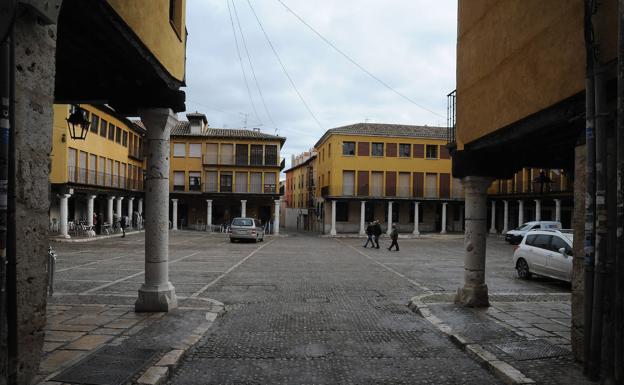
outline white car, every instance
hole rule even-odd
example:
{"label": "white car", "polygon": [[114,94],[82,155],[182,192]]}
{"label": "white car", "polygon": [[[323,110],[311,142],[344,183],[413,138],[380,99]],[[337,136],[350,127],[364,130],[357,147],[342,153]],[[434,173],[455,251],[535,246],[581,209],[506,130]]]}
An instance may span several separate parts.
{"label": "white car", "polygon": [[571,281],[573,253],[573,235],[571,230],[534,230],[527,233],[514,252],[513,260],[517,273],[520,278],[527,279],[533,274],[550,277],[568,282]]}
{"label": "white car", "polygon": [[244,239],[251,240],[256,242],[264,240],[264,229],[261,224],[260,221],[252,218],[245,218],[239,217],[233,219],[230,227],[229,236],[231,242]]}
{"label": "white car", "polygon": [[517,228],[509,231],[505,235],[505,240],[511,244],[518,244],[530,230],[536,230],[557,229],[561,229],[561,223],[556,221],[531,221],[523,224]]}

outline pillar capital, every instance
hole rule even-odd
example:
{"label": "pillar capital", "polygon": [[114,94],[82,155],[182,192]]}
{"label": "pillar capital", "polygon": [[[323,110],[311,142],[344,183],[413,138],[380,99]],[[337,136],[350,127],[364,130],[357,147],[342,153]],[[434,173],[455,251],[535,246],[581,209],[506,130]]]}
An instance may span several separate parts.
{"label": "pillar capital", "polygon": [[241,203],[247,203],[247,200],[241,200]]}
{"label": "pillar capital", "polygon": [[61,194],[60,197],[64,199],[69,199],[67,198],[71,197],[72,194]]}
{"label": "pillar capital", "polygon": [[124,199],[124,197],[122,196],[117,197],[115,198],[120,201]]}
{"label": "pillar capital", "polygon": [[92,200],[98,197],[96,196],[98,195],[89,195],[88,198]]}
{"label": "pillar capital", "polygon": [[132,201],[136,198],[133,197],[128,197],[128,200]]}
{"label": "pillar capital", "polygon": [[115,199],[115,196],[113,195],[109,196],[106,198],[111,201]]}
{"label": "pillar capital", "polygon": [[463,178],[462,177],[462,182],[464,189],[465,194],[473,194],[477,193],[478,194],[485,193],[490,186],[494,178],[478,176],[468,176]]}

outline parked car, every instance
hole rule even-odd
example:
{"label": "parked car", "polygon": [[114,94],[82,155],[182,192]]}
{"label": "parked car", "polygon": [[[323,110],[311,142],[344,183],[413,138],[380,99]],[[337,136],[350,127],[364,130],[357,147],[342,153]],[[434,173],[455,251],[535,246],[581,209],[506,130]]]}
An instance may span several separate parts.
{"label": "parked car", "polygon": [[541,229],[541,230],[550,229],[561,229],[561,223],[554,221],[531,221],[523,224],[517,228],[509,231],[505,235],[505,240],[511,244],[518,244],[524,237],[529,231]]}
{"label": "parked car", "polygon": [[264,229],[262,226],[260,221],[252,218],[247,218],[239,217],[233,219],[230,228],[229,237],[231,242],[244,239],[250,240],[254,240],[255,242],[264,240]]}
{"label": "parked car", "polygon": [[533,274],[550,277],[562,280],[567,282],[571,281],[573,253],[573,235],[571,230],[531,230],[523,239],[514,252],[513,258],[513,262],[519,278],[529,279]]}

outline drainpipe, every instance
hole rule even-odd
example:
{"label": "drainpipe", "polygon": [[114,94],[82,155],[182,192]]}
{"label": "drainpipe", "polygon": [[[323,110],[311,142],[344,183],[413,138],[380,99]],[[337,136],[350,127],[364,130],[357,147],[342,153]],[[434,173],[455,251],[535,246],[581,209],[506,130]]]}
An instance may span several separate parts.
{"label": "drainpipe", "polygon": [[586,167],[585,231],[584,251],[585,255],[584,278],[584,312],[583,333],[584,373],[588,375],[591,358],[590,346],[591,342],[592,313],[593,305],[594,273],[595,204],[594,200],[595,192],[595,148],[594,117],[595,113],[594,90],[594,47],[592,26],[593,0],[585,0],[584,28],[586,53]]}
{"label": "drainpipe", "polygon": [[616,383],[624,383],[624,0],[619,0],[618,9],[618,33],[617,100],[617,129],[616,133],[617,145],[617,221],[615,275],[615,293],[614,356],[613,360],[615,364],[614,377]]}
{"label": "drainpipe", "polygon": [[595,177],[595,225],[596,229],[594,263],[594,284],[592,318],[591,330],[590,357],[588,376],[591,380],[597,380],[600,376],[600,368],[602,360],[602,347],[604,302],[608,231],[607,226],[607,214],[608,208],[606,200],[607,178],[607,134],[609,117],[606,96],[606,74],[604,66],[600,66],[595,72],[595,121],[596,129],[595,140],[596,144]]}

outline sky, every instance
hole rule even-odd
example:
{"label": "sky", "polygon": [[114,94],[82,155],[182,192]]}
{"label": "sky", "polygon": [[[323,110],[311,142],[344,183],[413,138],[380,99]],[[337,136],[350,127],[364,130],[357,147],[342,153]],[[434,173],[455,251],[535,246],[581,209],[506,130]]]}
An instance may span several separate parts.
{"label": "sky", "polygon": [[[263,133],[278,134],[287,138],[281,154],[289,164],[291,156],[309,150],[327,129],[362,122],[446,126],[446,95],[455,88],[455,69],[457,0],[280,0],[328,40],[366,70],[412,101],[408,101],[366,74],[320,38],[276,0],[188,0],[187,5],[187,27],[188,31],[186,84],[187,112],[199,111],[205,114],[211,127],[224,128],[260,128]],[[293,87],[265,37],[252,8],[296,88]],[[246,84],[241,62],[247,79]]]}

